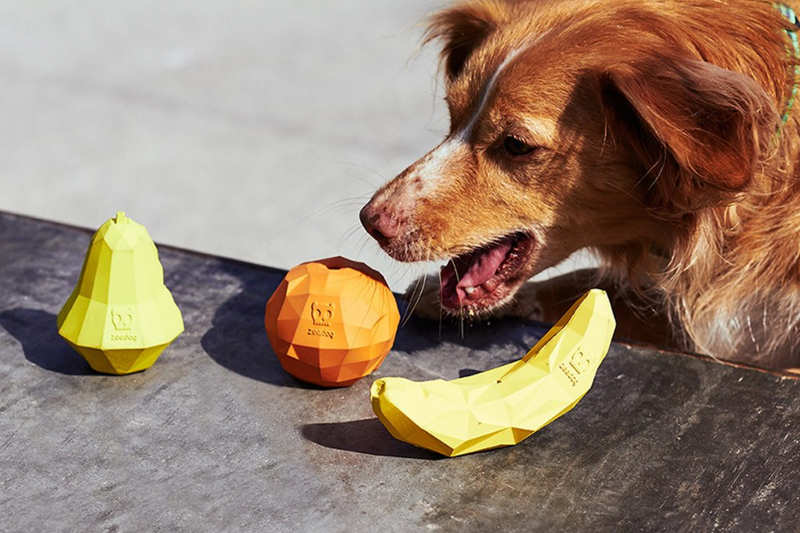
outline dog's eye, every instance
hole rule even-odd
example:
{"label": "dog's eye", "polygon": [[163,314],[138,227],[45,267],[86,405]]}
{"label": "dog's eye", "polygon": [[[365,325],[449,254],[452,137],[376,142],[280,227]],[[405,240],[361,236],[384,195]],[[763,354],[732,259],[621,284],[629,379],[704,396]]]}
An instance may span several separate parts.
{"label": "dog's eye", "polygon": [[536,148],[513,136],[509,135],[504,138],[503,147],[506,152],[513,156],[521,156],[526,155],[534,151]]}

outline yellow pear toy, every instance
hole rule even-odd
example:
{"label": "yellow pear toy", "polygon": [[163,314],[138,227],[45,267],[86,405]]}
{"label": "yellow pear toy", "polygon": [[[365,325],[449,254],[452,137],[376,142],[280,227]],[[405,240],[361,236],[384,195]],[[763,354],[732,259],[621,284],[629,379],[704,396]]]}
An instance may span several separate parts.
{"label": "yellow pear toy", "polygon": [[111,374],[128,374],[149,368],[168,345],[185,329],[181,314],[163,280],[163,270],[156,247],[145,228],[119,212],[116,217],[103,224],[93,237],[76,287],[57,317],[58,332],[96,371]]}
{"label": "yellow pear toy", "polygon": [[535,346],[521,360],[475,375],[450,381],[413,382],[402,378],[386,378],[375,381],[371,389],[372,409],[392,435],[399,440],[451,457],[516,444],[573,408],[590,389],[597,369],[608,351],[616,324],[606,292],[596,289],[585,294]]}

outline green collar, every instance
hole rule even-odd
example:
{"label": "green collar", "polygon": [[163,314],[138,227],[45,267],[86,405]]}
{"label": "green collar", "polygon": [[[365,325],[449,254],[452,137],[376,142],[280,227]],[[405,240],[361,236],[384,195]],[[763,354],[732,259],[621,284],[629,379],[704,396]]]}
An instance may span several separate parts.
{"label": "green collar", "polygon": [[[788,42],[787,47],[787,53],[792,64],[793,78],[793,82],[786,106],[784,112],[781,117],[781,126],[785,125],[789,117],[795,103],[800,83],[800,43],[798,40],[798,31],[800,31],[800,23],[796,14],[792,8],[785,4],[773,4],[773,7],[778,10],[788,23],[789,25],[782,30],[785,35]],[[780,135],[780,128],[777,134]]]}

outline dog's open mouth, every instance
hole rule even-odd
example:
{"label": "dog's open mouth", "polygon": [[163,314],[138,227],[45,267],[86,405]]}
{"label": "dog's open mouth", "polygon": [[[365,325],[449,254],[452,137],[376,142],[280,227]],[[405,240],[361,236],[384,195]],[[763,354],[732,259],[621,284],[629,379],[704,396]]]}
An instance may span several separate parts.
{"label": "dog's open mouth", "polygon": [[441,303],[444,308],[451,311],[468,310],[478,311],[489,308],[503,300],[525,281],[521,271],[534,250],[535,242],[533,236],[523,233],[518,233],[504,238],[497,242],[452,259],[441,270],[441,284],[440,289]]}

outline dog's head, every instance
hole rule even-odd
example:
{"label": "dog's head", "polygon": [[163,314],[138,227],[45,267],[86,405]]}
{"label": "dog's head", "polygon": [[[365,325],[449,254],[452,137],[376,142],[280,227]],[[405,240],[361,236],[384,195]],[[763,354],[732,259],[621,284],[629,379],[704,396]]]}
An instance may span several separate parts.
{"label": "dog's head", "polygon": [[446,140],[383,187],[361,211],[362,224],[388,254],[402,262],[452,259],[442,271],[442,305],[449,310],[469,309],[479,313],[510,301],[523,281],[585,247],[608,250],[654,246],[669,250],[675,235],[674,227],[687,224],[693,213],[725,201],[747,188],[777,128],[774,99],[752,78],[714,65],[688,53],[659,15],[649,13],[624,0],[606,3],[614,11],[599,12],[593,2],[508,2],[484,0],[459,4],[433,17],[427,39],[443,42],[442,60],[451,127]]}

